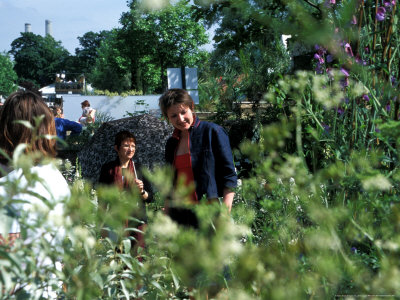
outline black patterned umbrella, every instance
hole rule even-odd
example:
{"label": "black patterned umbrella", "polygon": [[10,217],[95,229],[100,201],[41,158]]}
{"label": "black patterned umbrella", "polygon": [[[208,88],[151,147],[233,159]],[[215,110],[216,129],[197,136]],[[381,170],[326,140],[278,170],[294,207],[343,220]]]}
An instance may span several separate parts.
{"label": "black patterned umbrella", "polygon": [[115,120],[103,123],[78,154],[79,163],[80,163],[83,177],[93,182],[97,181],[99,176],[101,167],[103,164],[116,158],[117,155],[114,149],[114,139],[116,134],[120,131],[127,130],[133,133],[136,138],[136,152],[134,158],[138,160],[143,165],[152,168],[156,165],[164,164],[165,141],[172,135],[173,127],[166,122],[148,114],[143,114],[137,116]]}

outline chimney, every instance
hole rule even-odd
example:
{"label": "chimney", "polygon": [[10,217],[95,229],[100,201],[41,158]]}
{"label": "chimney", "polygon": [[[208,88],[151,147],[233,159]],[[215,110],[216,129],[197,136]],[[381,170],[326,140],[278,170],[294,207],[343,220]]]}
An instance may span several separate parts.
{"label": "chimney", "polygon": [[52,36],[52,24],[50,20],[46,20],[45,23],[45,33],[46,37],[48,35]]}
{"label": "chimney", "polygon": [[31,24],[29,23],[25,23],[25,33],[31,32]]}

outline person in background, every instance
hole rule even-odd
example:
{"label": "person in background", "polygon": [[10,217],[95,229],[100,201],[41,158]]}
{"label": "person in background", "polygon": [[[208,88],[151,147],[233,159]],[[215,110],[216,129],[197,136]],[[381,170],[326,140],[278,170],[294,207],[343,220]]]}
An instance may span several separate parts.
{"label": "person in background", "polygon": [[88,100],[84,100],[81,104],[82,111],[82,115],[79,119],[78,121],[81,125],[86,126],[87,124],[94,123],[95,121],[95,116],[96,110],[90,107],[90,103]]}
{"label": "person in background", "polygon": [[[144,202],[152,202],[153,194],[151,184],[143,175],[141,166],[139,162],[134,162],[133,159],[136,149],[136,137],[130,132],[125,130],[117,133],[115,137],[114,148],[117,154],[117,158],[114,160],[106,163],[102,165],[98,182],[105,185],[115,184],[120,188],[125,190],[133,188],[137,188],[140,194],[142,201],[142,211],[145,216],[145,211]],[[142,234],[136,234],[133,236],[137,239],[138,247],[144,247],[144,242]],[[145,226],[142,225],[137,228],[143,231]],[[142,221],[146,222],[146,217],[144,217]]]}
{"label": "person in background", "polygon": [[[1,113],[0,122],[0,146],[6,155],[0,155],[0,162],[12,168],[13,166],[7,157],[12,157],[16,148],[22,144],[26,144],[25,153],[41,154],[33,157],[31,168],[16,168],[0,179],[0,201],[12,201],[5,207],[0,209],[0,219],[1,227],[0,243],[12,245],[15,239],[22,238],[35,247],[40,240],[44,239],[55,246],[60,245],[65,237],[65,232],[62,221],[64,216],[64,204],[70,197],[70,190],[66,181],[61,173],[49,158],[54,158],[56,154],[56,140],[48,137],[56,135],[56,131],[53,114],[39,95],[30,90],[12,93],[6,100]],[[55,297],[50,286],[36,282],[39,287],[34,293],[42,292],[42,297],[49,298]],[[40,256],[38,249],[37,265],[43,268],[54,263],[55,257]],[[35,118],[43,116],[41,123],[35,128]],[[25,121],[30,123],[34,129],[28,127],[15,121]],[[19,288],[29,289],[29,285]],[[19,223],[22,218],[25,222],[23,224]],[[61,264],[59,264],[59,272],[61,269]],[[16,191],[14,184],[18,187]]]}
{"label": "person in background", "polygon": [[234,165],[232,153],[228,136],[224,129],[220,126],[213,123],[199,120],[196,116],[194,111],[195,107],[193,100],[186,90],[180,89],[170,89],[163,94],[159,100],[159,105],[163,115],[174,126],[174,131],[171,137],[167,141],[165,148],[165,161],[175,169],[175,185],[179,177],[183,176],[187,186],[194,184],[195,188],[192,193],[191,201],[196,204],[204,195],[209,201],[217,200],[220,196],[230,212],[231,211],[234,195],[233,189],[237,186],[237,176]]}
{"label": "person in background", "polygon": [[58,106],[53,106],[49,108],[51,108],[53,112],[54,117],[57,136],[58,137],[63,140],[65,140],[67,135],[67,131],[70,131],[70,136],[79,135],[82,131],[82,125],[76,122],[65,119],[61,108]]}

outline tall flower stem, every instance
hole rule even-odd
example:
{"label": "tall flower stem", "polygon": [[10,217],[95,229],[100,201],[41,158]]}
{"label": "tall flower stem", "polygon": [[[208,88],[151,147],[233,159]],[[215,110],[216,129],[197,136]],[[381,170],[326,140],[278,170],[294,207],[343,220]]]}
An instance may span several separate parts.
{"label": "tall flower stem", "polygon": [[[297,100],[296,111],[296,142],[297,152],[300,158],[301,157],[303,161],[304,159],[304,154],[302,146],[302,101],[300,100]],[[301,95],[300,94],[300,98],[301,100]]]}
{"label": "tall flower stem", "polygon": [[[362,1],[360,7],[360,11],[358,25],[358,35],[360,38],[361,32],[361,30],[363,21],[364,5],[364,1]],[[360,53],[360,48],[359,50],[360,44],[360,39],[357,40],[356,53]]]}
{"label": "tall flower stem", "polygon": [[391,64],[390,55],[391,52],[390,52],[388,57],[386,57],[388,52],[388,49],[392,49],[390,48],[390,44],[392,33],[394,20],[395,16],[395,12],[396,6],[394,6],[392,10],[391,18],[390,21],[389,26],[387,31],[387,35],[385,40],[385,44],[382,57],[382,63],[384,63],[386,59],[388,71],[388,78],[390,75],[390,62]]}
{"label": "tall flower stem", "polygon": [[[377,36],[378,24],[377,18],[375,17],[374,21],[374,32],[372,49],[373,55],[373,62],[375,63],[376,54],[375,52]],[[372,86],[375,87],[376,80],[375,75],[375,71],[374,69],[372,73],[373,77],[373,81]],[[375,2],[375,15],[376,16],[378,12],[378,7],[379,1],[377,0]]]}

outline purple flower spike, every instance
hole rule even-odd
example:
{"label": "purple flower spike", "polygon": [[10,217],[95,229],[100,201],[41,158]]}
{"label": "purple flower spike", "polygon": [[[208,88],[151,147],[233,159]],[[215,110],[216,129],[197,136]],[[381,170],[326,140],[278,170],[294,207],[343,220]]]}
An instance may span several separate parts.
{"label": "purple flower spike", "polygon": [[357,54],[355,58],[355,60],[358,64],[365,65],[363,66],[367,65],[367,62],[366,61],[361,59],[359,55]]}
{"label": "purple flower spike", "polygon": [[317,61],[316,68],[316,73],[319,74],[323,74],[323,70],[320,63],[318,62]]}
{"label": "purple flower spike", "polygon": [[385,19],[386,9],[383,7],[379,7],[377,10],[376,19],[379,21],[383,21]]}
{"label": "purple flower spike", "polygon": [[344,88],[348,86],[349,85],[349,81],[348,77],[343,78],[345,79],[340,80],[340,84],[342,88]]}
{"label": "purple flower spike", "polygon": [[384,6],[390,8],[396,4],[396,0],[386,1],[388,0],[384,1]]}
{"label": "purple flower spike", "polygon": [[352,247],[351,250],[352,253],[357,253],[357,248],[356,247]]}
{"label": "purple flower spike", "polygon": [[345,52],[351,56],[352,57],[354,56],[352,50],[351,45],[348,43],[347,42],[344,46],[345,50]]}
{"label": "purple flower spike", "polygon": [[325,0],[324,5],[329,8],[330,7],[335,4],[336,4],[336,0]]}
{"label": "purple flower spike", "polygon": [[322,127],[324,128],[324,132],[327,134],[329,134],[330,128],[330,126],[326,124],[322,123]]}
{"label": "purple flower spike", "polygon": [[318,60],[320,64],[324,64],[324,60],[323,56],[322,56],[317,53],[314,54],[314,59]]}
{"label": "purple flower spike", "polygon": [[365,94],[362,96],[363,100],[365,100],[367,102],[371,101],[370,100],[369,96]]}
{"label": "purple flower spike", "polygon": [[391,76],[391,82],[393,87],[396,87],[397,86],[397,82],[396,77],[392,76]]}
{"label": "purple flower spike", "polygon": [[390,112],[391,107],[390,104],[387,104],[386,107],[386,111],[389,112]]}
{"label": "purple flower spike", "polygon": [[333,61],[333,56],[330,54],[328,54],[326,58],[326,60],[329,64],[330,63]]}
{"label": "purple flower spike", "polygon": [[344,109],[340,107],[338,108],[337,109],[337,114],[341,116],[342,115],[344,114]]}
{"label": "purple flower spike", "polygon": [[349,77],[349,72],[345,69],[343,67],[340,69],[343,74],[347,77]]}

